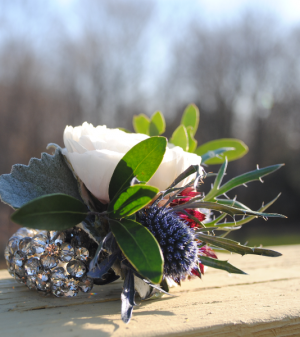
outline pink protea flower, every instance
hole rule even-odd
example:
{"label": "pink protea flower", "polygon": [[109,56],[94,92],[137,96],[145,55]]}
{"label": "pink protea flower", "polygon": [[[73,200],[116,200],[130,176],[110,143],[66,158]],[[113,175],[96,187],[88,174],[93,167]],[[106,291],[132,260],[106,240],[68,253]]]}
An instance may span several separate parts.
{"label": "pink protea flower", "polygon": [[[175,206],[186,203],[186,202],[190,201],[190,199],[200,195],[200,192],[195,191],[192,187],[189,187],[185,189],[178,195],[181,196],[186,196],[186,198],[175,199],[171,204],[171,206]],[[190,228],[197,229],[200,225],[183,212],[178,212],[178,214],[187,224]],[[196,218],[200,221],[204,221],[206,217],[205,214],[204,214],[197,210],[193,209],[185,209],[185,213],[186,212]]]}

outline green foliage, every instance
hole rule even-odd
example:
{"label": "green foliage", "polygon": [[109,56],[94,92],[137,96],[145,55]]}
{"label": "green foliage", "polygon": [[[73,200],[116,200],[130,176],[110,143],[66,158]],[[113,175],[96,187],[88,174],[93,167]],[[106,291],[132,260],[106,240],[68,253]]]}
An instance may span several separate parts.
{"label": "green foliage", "polygon": [[164,117],[162,113],[158,111],[152,115],[149,127],[149,134],[151,137],[154,136],[158,136],[164,133],[165,131],[166,125]]}
{"label": "green foliage", "polygon": [[139,223],[128,219],[124,219],[121,221],[113,220],[109,220],[110,227],[116,239],[119,246],[123,253],[129,261],[140,274],[155,284],[161,283],[163,272],[163,256],[158,243],[154,237],[148,229]]}
{"label": "green foliage", "polygon": [[218,203],[212,202],[199,201],[195,201],[191,201],[186,203],[178,206],[172,207],[173,211],[181,211],[182,209],[191,208],[201,208],[213,210],[221,212],[224,212],[233,217],[236,215],[253,215],[257,217],[259,216],[264,217],[278,217],[285,218],[285,216],[280,214],[274,213],[262,213],[250,210],[251,209],[246,209],[236,208],[231,206],[223,205]]}
{"label": "green foliage", "polygon": [[73,227],[83,221],[87,215],[87,208],[81,201],[65,194],[52,194],[40,197],[39,197],[31,201],[24,205],[14,213],[11,218],[12,220],[22,226],[43,230],[64,230]]}
{"label": "green foliage", "polygon": [[189,145],[189,141],[187,131],[184,125],[180,125],[173,133],[171,138],[170,141],[173,145],[181,147],[184,151],[188,151]]}
{"label": "green foliage", "polygon": [[[251,221],[257,217],[255,216],[250,216],[243,218],[245,219],[238,220],[234,222],[229,222],[218,224],[226,215],[226,213],[223,213],[223,214],[214,220],[210,222],[205,224],[207,228],[208,227],[211,227],[216,225],[217,223],[219,228],[224,228],[224,227],[228,228],[233,227],[238,227],[243,225]],[[241,203],[234,200],[222,199],[224,200],[217,199],[218,203],[222,202],[224,204],[228,202],[230,202],[232,206],[234,206],[249,210],[249,208]],[[264,212],[267,208],[268,208],[279,198],[280,194],[278,196],[268,203],[259,208],[257,212],[260,213]]]}
{"label": "green foliage", "polygon": [[142,184],[138,185],[130,186],[110,202],[108,209],[109,216],[112,218],[119,219],[124,217],[128,217],[147,205],[155,196],[159,191],[156,187],[143,185]]}
{"label": "green foliage", "polygon": [[145,115],[143,114],[139,114],[141,115],[135,116],[133,118],[133,126],[136,133],[140,133],[144,134],[149,135],[149,127],[150,123],[149,118]]}
{"label": "green foliage", "polygon": [[190,126],[191,132],[191,133],[193,136],[195,135],[198,128],[199,123],[200,119],[200,115],[199,110],[195,104],[189,104],[184,111],[181,121],[181,124],[185,126],[187,130]]}
{"label": "green foliage", "polygon": [[145,134],[152,137],[153,136],[158,136],[164,133],[165,131],[166,125],[164,117],[162,113],[158,111],[152,115],[151,120],[145,115],[143,114],[138,115],[133,117],[133,125],[135,132]]}
{"label": "green foliage", "polygon": [[220,260],[205,256],[201,256],[200,259],[201,263],[204,265],[214,268],[224,270],[230,273],[241,274],[246,274],[246,273],[230,264],[228,261],[224,261]]}
{"label": "green foliage", "polygon": [[264,256],[275,257],[283,255],[278,252],[272,250],[261,248],[250,247],[241,245],[240,243],[232,240],[220,237],[217,237],[200,233],[198,233],[197,236],[200,240],[209,244],[228,250],[228,251],[243,255],[250,254],[260,255]]}
{"label": "green foliage", "polygon": [[188,152],[193,153],[194,153],[195,150],[197,146],[197,141],[195,140],[192,127],[188,126],[190,127],[187,127],[188,141]]}
{"label": "green foliage", "polygon": [[208,153],[222,148],[235,148],[230,150],[226,151],[221,154],[210,159],[205,160],[206,164],[210,165],[215,164],[222,164],[227,156],[228,161],[232,161],[242,157],[248,152],[248,148],[246,144],[240,140],[228,138],[219,139],[208,142],[200,146],[196,149],[195,153],[200,156],[207,156]]}
{"label": "green foliage", "polygon": [[71,170],[69,169],[61,152],[61,148],[57,145],[55,145],[56,150],[54,156],[47,153],[42,153],[41,159],[33,158],[32,157],[28,165],[24,165],[18,164],[14,165],[10,174],[3,174],[0,178],[0,200],[11,206],[12,208],[17,209],[32,200],[42,196],[57,193],[61,193],[69,195],[80,200],[82,200],[78,190],[78,185]]}
{"label": "green foliage", "polygon": [[261,178],[267,175],[276,171],[285,164],[280,164],[274,165],[264,168],[255,170],[241,175],[230,180],[226,183],[220,187],[220,184],[225,174],[227,166],[227,161],[226,157],[225,160],[221,167],[219,171],[216,179],[212,188],[209,193],[205,196],[204,201],[210,201],[215,200],[216,197],[221,195],[237,187],[248,183],[252,181],[257,180],[261,181]]}
{"label": "green foliage", "polygon": [[117,195],[119,195],[125,188],[129,187],[132,180],[135,177],[142,182],[146,182],[149,181],[156,171],[161,163],[166,150],[167,140],[163,137],[152,137],[139,143],[126,153],[115,168],[109,186],[109,196],[111,201]]}
{"label": "green foliage", "polygon": [[230,147],[223,147],[225,148],[220,148],[215,150],[206,152],[205,154],[201,156],[202,158],[202,163],[203,163],[207,164],[208,160],[209,160],[216,157],[220,157],[220,155],[228,151],[236,150],[234,148]]}

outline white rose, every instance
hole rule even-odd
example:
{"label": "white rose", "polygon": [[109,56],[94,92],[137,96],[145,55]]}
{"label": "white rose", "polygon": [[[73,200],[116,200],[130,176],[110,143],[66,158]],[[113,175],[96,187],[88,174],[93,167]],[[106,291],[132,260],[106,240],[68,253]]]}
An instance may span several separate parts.
{"label": "white rose", "polygon": [[[108,129],[105,125],[96,127],[86,122],[81,126],[75,127],[67,126],[64,131],[64,143],[66,148],[62,152],[69,160],[76,174],[83,182],[93,195],[103,202],[109,202],[108,190],[111,177],[116,166],[125,153],[138,143],[150,137],[143,134],[126,133],[118,129]],[[149,181],[149,185],[156,186],[160,190],[164,190],[173,182],[176,177],[191,165],[200,165],[201,158],[195,154],[185,152],[179,147],[170,145],[167,149],[162,162],[155,174]],[[185,179],[179,186],[186,184],[189,180]]]}

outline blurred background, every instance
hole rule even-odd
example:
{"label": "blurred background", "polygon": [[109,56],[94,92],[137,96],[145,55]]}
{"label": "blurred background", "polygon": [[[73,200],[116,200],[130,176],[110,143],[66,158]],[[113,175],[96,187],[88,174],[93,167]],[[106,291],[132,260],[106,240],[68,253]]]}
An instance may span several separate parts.
{"label": "blurred background", "polygon": [[[63,146],[62,135],[66,125],[78,125],[85,121],[98,125],[105,124],[109,127],[123,127],[132,130],[132,118],[134,114],[144,113],[149,116],[156,110],[163,111],[167,124],[167,138],[179,124],[182,113],[187,104],[194,103],[200,108],[200,124],[196,137],[198,145],[217,138],[239,138],[249,146],[250,152],[243,158],[229,164],[227,178],[255,169],[257,163],[261,167],[285,162],[285,167],[265,179],[265,184],[255,182],[233,191],[230,196],[238,195],[238,199],[255,210],[261,206],[262,201],[268,202],[281,192],[281,197],[268,211],[286,214],[288,219],[257,220],[230,234],[232,238],[251,245],[264,245],[300,243],[300,226],[298,218],[298,204],[300,197],[300,2],[296,0],[244,0],[115,0],[87,1],[65,0],[0,0],[0,174],[9,173],[13,164],[20,163],[27,164],[31,157],[39,157],[49,143],[53,142]],[[0,251],[3,251],[7,240],[18,227],[9,221],[11,211],[8,206],[0,204]],[[217,172],[218,166],[210,166],[207,170]]]}

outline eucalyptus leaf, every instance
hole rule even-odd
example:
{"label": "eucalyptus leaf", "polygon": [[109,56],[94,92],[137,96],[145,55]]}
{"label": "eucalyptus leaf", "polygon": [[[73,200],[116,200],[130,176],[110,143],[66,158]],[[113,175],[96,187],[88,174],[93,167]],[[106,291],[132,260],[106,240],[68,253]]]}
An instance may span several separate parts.
{"label": "eucalyptus leaf", "polygon": [[237,253],[243,255],[248,254],[252,254],[273,257],[277,257],[283,255],[280,253],[272,250],[261,248],[250,247],[241,245],[237,242],[229,239],[218,237],[202,234],[197,233],[197,236],[201,241],[214,245],[218,247],[223,248],[231,252]]}
{"label": "eucalyptus leaf", "polygon": [[222,138],[224,139],[219,139],[208,142],[202,145],[196,149],[195,153],[200,156],[204,155],[211,151],[217,150],[223,148],[234,148],[234,150],[230,150],[223,153],[222,155],[206,160],[205,163],[209,165],[217,164],[221,164],[225,161],[225,156],[227,156],[229,162],[240,158],[244,156],[248,152],[248,148],[246,144],[242,141],[237,139],[229,138]]}
{"label": "eucalyptus leaf", "polygon": [[194,153],[195,150],[197,146],[197,140],[195,140],[194,135],[193,128],[189,126],[188,128],[187,126],[188,142],[188,152],[193,153]]}
{"label": "eucalyptus leaf", "polygon": [[149,127],[149,135],[152,136],[158,136],[164,133],[165,131],[166,125],[165,120],[163,115],[160,111],[156,111],[151,118],[150,124]]}
{"label": "eucalyptus leaf", "polygon": [[158,243],[155,238],[148,229],[139,223],[131,220],[125,219],[119,221],[110,219],[109,221],[111,229],[121,250],[129,261],[140,274],[152,282],[156,284],[161,282],[163,273],[163,256]]}
{"label": "eucalyptus leaf", "polygon": [[173,145],[181,147],[184,151],[188,151],[189,142],[188,137],[187,131],[184,125],[180,125],[173,133],[171,138],[170,141]]}
{"label": "eucalyptus leaf", "polygon": [[39,197],[55,193],[61,193],[69,195],[79,200],[82,200],[78,191],[78,184],[71,171],[68,167],[61,152],[61,149],[58,147],[53,155],[42,152],[41,159],[33,158],[30,160],[28,165],[17,164],[13,166],[10,174],[3,174],[0,178],[0,196],[2,201],[15,209],[17,209],[32,200]]}
{"label": "eucalyptus leaf", "polygon": [[133,126],[136,133],[140,133],[144,134],[149,135],[149,130],[150,122],[149,118],[145,115],[143,114],[139,114],[141,115],[135,116],[133,118]]}
{"label": "eucalyptus leaf", "polygon": [[110,203],[107,211],[108,211],[110,217],[113,218],[120,219],[118,218],[128,217],[147,205],[155,196],[159,191],[156,187],[139,184],[139,185],[130,186],[116,198],[113,199]]}
{"label": "eucalyptus leaf", "polygon": [[109,196],[111,201],[116,195],[121,193],[125,188],[129,187],[132,180],[135,176],[139,180],[145,182],[149,181],[156,171],[161,163],[166,150],[167,142],[166,138],[162,137],[151,137],[139,143],[127,152],[117,165],[112,176],[109,187]]}
{"label": "eucalyptus leaf", "polygon": [[224,270],[230,273],[241,274],[246,274],[246,273],[230,264],[228,261],[224,261],[216,259],[209,257],[204,256],[200,256],[199,258],[201,263],[206,266],[218,269]]}
{"label": "eucalyptus leaf", "polygon": [[87,215],[87,207],[79,200],[64,194],[52,194],[37,198],[24,205],[14,213],[11,218],[13,221],[22,226],[36,229],[49,230],[59,230],[61,231],[75,226],[85,219]]}
{"label": "eucalyptus leaf", "polygon": [[192,133],[193,137],[194,136],[197,130],[199,124],[200,116],[199,110],[195,104],[191,104],[187,106],[183,114],[182,121],[181,119],[181,124],[185,126],[186,128],[191,127]]}

